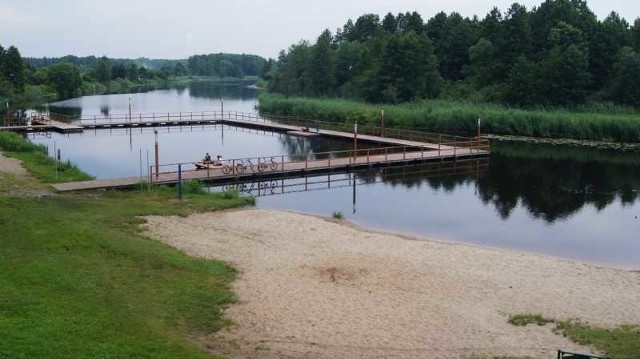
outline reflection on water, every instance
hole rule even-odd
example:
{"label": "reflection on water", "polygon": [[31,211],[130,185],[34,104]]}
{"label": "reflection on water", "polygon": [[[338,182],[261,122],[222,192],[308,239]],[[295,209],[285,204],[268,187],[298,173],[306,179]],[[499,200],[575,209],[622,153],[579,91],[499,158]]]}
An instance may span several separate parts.
{"label": "reflection on water", "polygon": [[598,211],[617,201],[623,206],[630,206],[638,201],[640,186],[640,157],[638,153],[628,153],[590,148],[564,146],[538,145],[523,143],[496,142],[492,146],[491,166],[486,176],[479,180],[479,192],[483,202],[493,204],[502,218],[507,220],[519,202],[526,207],[533,217],[544,219],[548,224],[567,218],[579,211],[584,205],[591,205]]}
{"label": "reflection on water", "polygon": [[330,190],[348,187],[353,189],[354,209],[356,204],[356,186],[369,185],[377,183],[384,183],[393,186],[404,186],[411,188],[424,181],[433,189],[445,188],[454,182],[468,175],[478,178],[480,174],[486,171],[489,162],[487,158],[452,162],[446,162],[428,163],[399,166],[373,168],[351,172],[330,172],[320,175],[308,175],[292,174],[285,178],[275,179],[245,179],[230,183],[209,187],[214,192],[234,191],[257,197],[279,195],[302,192]]}
{"label": "reflection on water", "polygon": [[[350,173],[233,184],[235,189],[257,196],[257,207],[276,208],[325,215],[340,211],[348,219],[364,226],[440,239],[542,253],[603,263],[628,268],[640,268],[640,241],[637,234],[640,229],[640,154],[580,147],[542,145],[493,141],[490,163],[477,162],[467,171],[450,171],[451,164],[434,164],[415,166],[381,168]],[[321,157],[318,153],[334,150],[350,150],[351,142],[327,141],[319,137],[297,137],[225,126],[186,126],[178,128],[159,128],[161,163],[189,162],[199,160],[205,152],[230,158],[281,155],[294,159],[298,156]],[[32,141],[48,145],[51,155],[54,148],[61,149],[63,160],[69,159],[91,174],[101,178],[141,175],[149,165],[148,154],[153,153],[154,139],[152,128],[132,130],[120,129],[86,131],[81,134],[38,136],[31,133]],[[69,113],[100,116],[126,113],[130,97],[136,112],[195,111],[218,109],[220,88],[195,85],[179,91],[175,89],[158,90],[144,94],[93,96],[70,100],[73,108]],[[230,89],[225,98],[225,109],[252,112],[255,98],[245,99],[244,90],[239,89],[235,96]]]}

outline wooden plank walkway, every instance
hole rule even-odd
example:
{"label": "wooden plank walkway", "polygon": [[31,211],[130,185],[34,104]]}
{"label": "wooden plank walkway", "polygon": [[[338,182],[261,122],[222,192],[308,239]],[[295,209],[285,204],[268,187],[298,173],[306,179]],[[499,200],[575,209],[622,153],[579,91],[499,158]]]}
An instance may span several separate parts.
{"label": "wooden plank walkway", "polygon": [[[320,129],[321,130],[311,129],[304,131],[298,126],[276,123],[268,121],[262,122],[245,120],[229,119],[224,119],[219,122],[231,125],[248,128],[263,129],[278,132],[293,132],[293,134],[300,132],[306,132],[310,134],[318,134],[323,136],[337,138],[345,140],[354,140],[354,134],[350,132]],[[356,139],[359,141],[375,143],[385,146],[401,146],[422,148],[422,147],[436,150],[446,148],[451,149],[454,147],[430,143],[386,137],[374,136],[370,135],[358,134]]]}
{"label": "wooden plank walkway", "polygon": [[[147,127],[184,126],[222,124],[240,127],[309,136],[318,135],[346,140],[353,140],[354,136],[353,132],[310,128],[305,126],[285,124],[266,119],[255,115],[240,113],[203,112],[199,114],[189,113],[159,115],[155,114],[129,118],[125,116],[112,119],[92,119],[86,118],[77,120],[74,124],[67,123],[46,118],[34,118],[32,126],[22,126],[0,127],[0,130],[28,131],[43,131],[52,130],[63,133],[81,132],[85,129],[140,128]],[[453,136],[444,135],[445,139],[432,137],[437,135],[431,134],[430,138],[424,138],[420,141],[413,139],[409,140],[391,137],[376,136],[365,134],[358,134],[357,139],[361,142],[375,143],[384,146],[404,146],[435,149],[446,149],[445,142],[450,142],[446,145],[456,146]],[[312,123],[308,120],[305,124]],[[470,140],[464,138],[465,142]]]}
{"label": "wooden plank walkway", "polygon": [[61,133],[74,133],[83,132],[84,127],[76,125],[58,121],[52,120],[48,120],[44,121],[35,121],[30,125],[8,126],[0,126],[0,131],[32,132],[38,132],[53,131]]}
{"label": "wooden plank walkway", "polygon": [[84,128],[81,126],[64,122],[59,121],[50,119],[33,119],[32,122],[33,124],[47,126],[51,127],[54,131],[62,133],[68,133],[83,132]]}
{"label": "wooden plank walkway", "polygon": [[[215,182],[230,182],[245,178],[278,178],[289,175],[302,173],[307,174],[318,173],[335,172],[367,167],[375,167],[398,164],[437,161],[445,161],[478,157],[486,157],[490,153],[486,150],[460,147],[456,148],[451,147],[446,149],[396,153],[380,154],[365,156],[335,158],[279,163],[277,168],[273,170],[269,168],[262,172],[248,168],[243,173],[239,173],[234,170],[230,173],[224,174],[222,165],[210,169],[194,170],[195,164],[185,164],[182,171],[182,181],[197,180]],[[133,187],[140,184],[140,177],[127,177],[123,178],[64,183],[51,185],[58,191],[73,191],[82,190]],[[151,175],[151,184],[167,184],[178,183],[178,172],[164,172],[157,175]]]}
{"label": "wooden plank walkway", "polygon": [[[274,132],[291,133],[292,135],[309,136],[320,135],[326,137],[331,137],[346,140],[353,140],[353,133],[333,130],[320,129],[320,130],[304,128],[300,126],[284,124],[266,120],[250,120],[216,117],[212,117],[192,118],[188,117],[180,118],[167,116],[167,118],[158,117],[156,120],[148,118],[139,120],[134,117],[132,121],[105,122],[105,121],[92,123],[86,120],[81,123],[80,127],[94,129],[123,128],[154,127],[175,126],[187,126],[209,124],[223,124],[240,127],[272,131]],[[438,149],[438,145],[430,143],[386,137],[358,134],[358,141],[373,143],[377,143],[385,146],[411,146]]]}

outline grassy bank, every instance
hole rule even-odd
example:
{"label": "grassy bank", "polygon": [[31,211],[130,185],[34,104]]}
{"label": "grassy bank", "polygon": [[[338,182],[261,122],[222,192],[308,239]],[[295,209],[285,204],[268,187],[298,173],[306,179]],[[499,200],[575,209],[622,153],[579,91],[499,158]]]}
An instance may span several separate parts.
{"label": "grassy bank", "polygon": [[[500,105],[438,100],[430,100],[408,104],[384,106],[384,118],[385,126],[423,131],[467,135],[475,134],[478,116],[482,119],[482,129],[483,133],[539,137],[568,138],[582,140],[632,142],[640,142],[640,113],[628,109],[620,108],[586,109],[582,111],[572,111],[555,109],[528,110],[508,108]],[[348,100],[336,99],[318,99],[286,97],[279,95],[265,94],[260,96],[260,112],[267,114],[290,115],[330,121],[359,121],[359,123],[380,124],[381,106]]]}
{"label": "grassy bank", "polygon": [[509,323],[518,326],[525,326],[529,324],[544,325],[551,323],[555,325],[553,331],[557,334],[567,337],[576,343],[592,347],[599,351],[605,353],[610,359],[629,359],[638,358],[638,353],[640,353],[640,327],[634,326],[623,326],[612,329],[594,327],[580,322],[572,321],[558,321],[544,317],[538,314],[522,314],[509,317]]}
{"label": "grassy bank", "polygon": [[[78,194],[55,195],[38,198],[28,195],[36,180],[0,173],[0,334],[0,358],[204,358],[211,357],[188,340],[189,335],[207,335],[228,324],[221,314],[221,307],[236,300],[229,287],[237,272],[224,263],[192,258],[168,246],[147,238],[141,233],[142,215],[187,215],[196,211],[208,211],[251,204],[253,200],[230,193],[217,195],[203,194],[198,184],[186,184],[187,193],[182,201],[177,201],[175,188],[158,187],[149,192],[129,192],[101,191]],[[12,149],[28,162],[33,158],[21,156],[30,151]]]}
{"label": "grassy bank", "polygon": [[39,179],[47,183],[56,183],[89,180],[94,178],[86,174],[81,171],[69,161],[63,162],[59,162],[50,157],[46,153],[46,148],[41,145],[37,145],[30,142],[25,138],[17,133],[9,132],[0,132],[0,149],[4,151],[5,156],[18,158],[23,161],[23,166],[31,173]]}

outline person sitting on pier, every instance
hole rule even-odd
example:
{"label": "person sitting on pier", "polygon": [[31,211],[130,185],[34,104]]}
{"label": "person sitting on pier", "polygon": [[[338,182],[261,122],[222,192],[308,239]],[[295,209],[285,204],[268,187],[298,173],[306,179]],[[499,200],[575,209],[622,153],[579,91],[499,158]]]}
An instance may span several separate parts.
{"label": "person sitting on pier", "polygon": [[214,165],[218,166],[222,166],[224,163],[223,159],[221,155],[217,155],[216,159],[214,163]]}
{"label": "person sitting on pier", "polygon": [[208,152],[205,155],[205,156],[202,162],[205,164],[208,164],[212,162],[211,157]]}

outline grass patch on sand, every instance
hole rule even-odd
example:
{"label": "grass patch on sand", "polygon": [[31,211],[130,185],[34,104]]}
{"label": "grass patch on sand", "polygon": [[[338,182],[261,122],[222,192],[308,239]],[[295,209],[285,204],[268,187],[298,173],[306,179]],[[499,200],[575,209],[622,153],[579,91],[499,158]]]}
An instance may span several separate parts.
{"label": "grass patch on sand", "polygon": [[524,326],[530,324],[544,325],[548,323],[555,323],[554,333],[565,336],[574,342],[583,345],[589,346],[600,352],[604,353],[609,359],[630,359],[639,357],[640,349],[640,326],[635,326],[625,325],[614,328],[600,328],[591,326],[587,324],[572,320],[568,321],[560,321],[549,319],[537,314],[520,314],[510,316],[509,323],[520,326]]}

